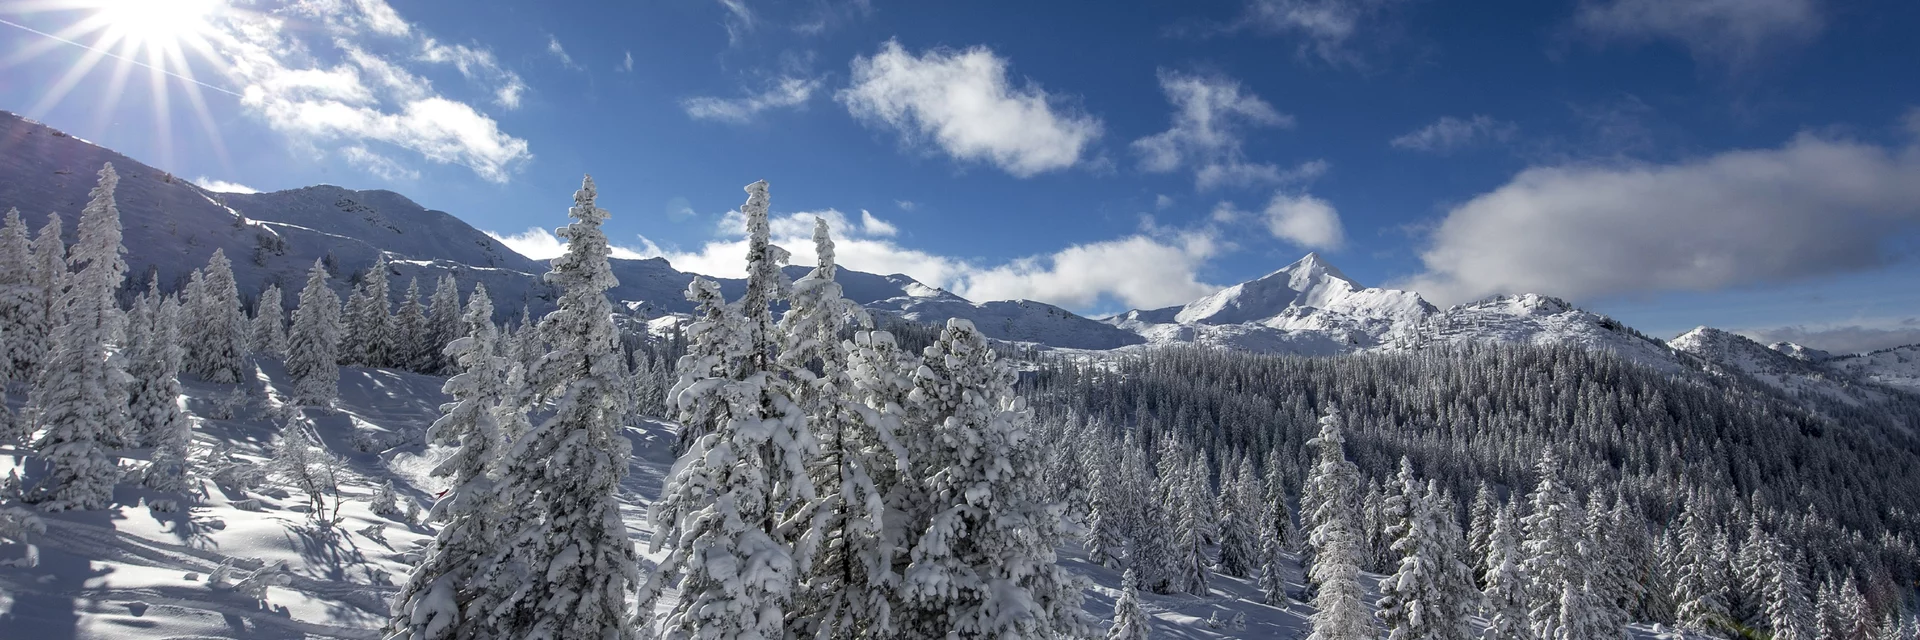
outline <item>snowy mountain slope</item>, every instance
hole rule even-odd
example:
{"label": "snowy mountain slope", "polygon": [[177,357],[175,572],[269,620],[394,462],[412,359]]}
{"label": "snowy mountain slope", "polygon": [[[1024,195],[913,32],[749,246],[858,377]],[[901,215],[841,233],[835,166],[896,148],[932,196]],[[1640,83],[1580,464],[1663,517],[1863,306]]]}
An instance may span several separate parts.
{"label": "snowy mountain slope", "polygon": [[943,324],[948,318],[968,319],[986,336],[1001,340],[1041,344],[1058,348],[1104,350],[1145,343],[1146,339],[1135,333],[1079,316],[1056,306],[1029,300],[999,301],[975,303],[939,290],[942,295],[924,296],[901,296],[866,304],[873,312],[893,315],[910,321],[935,325]]}
{"label": "snowy mountain slope", "polygon": [[0,111],[0,205],[0,210],[16,206],[31,229],[37,233],[51,212],[59,212],[68,244],[77,238],[77,218],[103,164],[112,162],[121,178],[116,195],[124,228],[131,286],[144,287],[150,274],[156,274],[164,288],[177,288],[193,269],[204,266],[215,249],[223,250],[233,263],[241,290],[251,295],[268,282],[298,281],[285,274],[303,274],[314,260],[331,253],[341,260],[371,260],[377,250],[372,246],[302,229],[265,224],[250,220],[219,203],[217,197],[183,180],[108,150],[14,115]]}
{"label": "snowy mountain slope", "polygon": [[1828,367],[1892,387],[1920,394],[1920,345],[1908,345],[1869,353],[1835,358],[1824,362]]}
{"label": "snowy mountain slope", "polygon": [[[517,319],[523,306],[537,314],[549,309],[555,293],[541,278],[548,265],[520,255],[449,213],[427,209],[399,194],[382,190],[357,191],[328,185],[257,194],[213,193],[122,155],[10,113],[0,112],[0,205],[19,207],[30,227],[37,230],[51,210],[62,213],[68,242],[75,239],[77,216],[102,164],[112,161],[122,178],[116,197],[122,216],[133,286],[144,286],[147,272],[158,273],[163,289],[176,290],[194,269],[204,266],[215,249],[223,249],[232,262],[241,293],[250,296],[270,283],[299,285],[315,259],[327,258],[334,266],[334,286],[344,294],[349,281],[383,255],[390,261],[391,294],[398,300],[410,278],[419,278],[427,292],[443,274],[454,273],[464,292],[483,281],[498,306],[497,320]],[[937,324],[955,316],[971,320],[990,338],[1078,348],[1105,349],[1144,341],[1138,337],[1043,303],[1018,301],[977,304],[902,275],[876,275],[841,268],[837,277],[849,299],[911,320]],[[648,317],[693,311],[683,295],[694,275],[680,271],[663,259],[610,260],[619,285],[608,294],[631,312]],[[716,279],[730,299],[744,292],[744,279]],[[811,266],[793,265],[784,270],[792,278],[804,276]]]}
{"label": "snowy mountain slope", "polygon": [[1678,370],[1680,363],[1671,350],[1605,316],[1580,309],[1561,299],[1533,294],[1496,296],[1472,303],[1454,306],[1429,318],[1408,343],[1394,346],[1401,349],[1436,344],[1494,343],[1500,344],[1569,345],[1594,350],[1608,350],[1626,359],[1669,371]]}
{"label": "snowy mountain slope", "polygon": [[1766,346],[1773,350],[1802,361],[1819,363],[1832,359],[1833,355],[1826,351],[1807,347],[1790,342],[1776,342]]}
{"label": "snowy mountain slope", "polygon": [[1670,351],[1607,317],[1581,310],[1559,299],[1538,295],[1500,296],[1440,311],[1413,292],[1359,286],[1318,254],[1312,254],[1267,276],[1231,287],[1180,307],[1132,311],[1105,321],[1140,334],[1153,344],[1190,343],[1248,351],[1305,355],[1333,355],[1373,350],[1403,350],[1441,344],[1486,343],[1549,345],[1560,344],[1611,350],[1630,359],[1665,369],[1675,369],[1679,365]]}
{"label": "snowy mountain slope", "polygon": [[1676,350],[1697,356],[1708,363],[1710,373],[1733,371],[1791,396],[1816,394],[1853,405],[1876,403],[1887,399],[1886,392],[1871,385],[1856,384],[1858,376],[1844,368],[1832,367],[1797,358],[1734,333],[1702,326],[1677,337],[1668,342]]}
{"label": "snowy mountain slope", "polygon": [[1375,320],[1389,323],[1415,321],[1433,311],[1433,307],[1412,292],[1362,287],[1315,253],[1310,253],[1298,261],[1263,277],[1227,288],[1181,307],[1173,315],[1173,322],[1185,324],[1225,324],[1258,323],[1285,329],[1293,327],[1297,320],[1314,315],[1335,314],[1361,320]]}

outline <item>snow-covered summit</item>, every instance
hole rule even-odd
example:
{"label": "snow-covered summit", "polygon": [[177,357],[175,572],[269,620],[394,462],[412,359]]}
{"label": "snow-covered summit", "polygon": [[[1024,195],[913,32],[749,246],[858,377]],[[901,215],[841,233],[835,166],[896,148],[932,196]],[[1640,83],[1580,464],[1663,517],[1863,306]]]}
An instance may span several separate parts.
{"label": "snow-covered summit", "polygon": [[1810,362],[1822,362],[1834,358],[1830,352],[1803,346],[1795,343],[1782,341],[1769,344],[1768,348],[1799,360]]}
{"label": "snow-covered summit", "polygon": [[1361,318],[1395,320],[1414,320],[1432,311],[1433,307],[1412,292],[1364,287],[1351,279],[1317,253],[1309,253],[1298,261],[1259,278],[1231,286],[1179,307],[1130,312],[1135,319],[1148,323],[1217,324],[1264,323],[1283,328],[1313,311],[1327,311]]}

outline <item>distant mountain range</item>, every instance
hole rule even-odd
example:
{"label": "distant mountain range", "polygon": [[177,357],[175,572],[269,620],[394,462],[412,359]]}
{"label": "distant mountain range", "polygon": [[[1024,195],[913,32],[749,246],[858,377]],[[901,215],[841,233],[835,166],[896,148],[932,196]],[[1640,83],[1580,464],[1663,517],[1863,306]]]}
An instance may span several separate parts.
{"label": "distant mountain range", "polygon": [[[956,317],[969,319],[988,337],[1061,349],[1125,352],[1175,343],[1259,352],[1321,356],[1363,352],[1394,352],[1465,343],[1560,345],[1609,350],[1625,358],[1668,371],[1696,370],[1747,378],[1787,393],[1816,395],[1850,404],[1878,402],[1891,393],[1920,393],[1920,345],[1840,358],[1786,342],[1766,347],[1739,335],[1704,327],[1667,341],[1652,339],[1610,318],[1541,294],[1505,295],[1440,310],[1413,292],[1362,286],[1315,253],[1279,270],[1182,305],[1090,319],[1052,305],[1026,300],[975,302],[900,274],[881,275],[841,269],[839,279],[848,297],[876,313],[932,324]],[[232,260],[242,293],[251,295],[270,283],[297,288],[316,258],[335,266],[335,283],[341,288],[383,254],[389,260],[396,296],[414,276],[428,286],[446,272],[456,275],[465,292],[484,281],[503,320],[518,316],[523,306],[538,314],[549,306],[557,293],[541,279],[547,264],[521,255],[451,214],[425,208],[397,193],[381,190],[358,191],[326,185],[259,194],[215,193],[115,152],[10,113],[0,112],[0,208],[17,207],[36,232],[51,211],[64,216],[69,243],[100,165],[112,161],[121,177],[117,196],[135,288],[156,276],[166,290],[176,289],[219,248]],[[653,317],[691,312],[683,293],[694,276],[658,259],[611,261],[620,284],[608,294],[634,315]],[[729,297],[742,294],[744,281],[716,278]],[[809,268],[795,265],[787,272],[797,278]]]}

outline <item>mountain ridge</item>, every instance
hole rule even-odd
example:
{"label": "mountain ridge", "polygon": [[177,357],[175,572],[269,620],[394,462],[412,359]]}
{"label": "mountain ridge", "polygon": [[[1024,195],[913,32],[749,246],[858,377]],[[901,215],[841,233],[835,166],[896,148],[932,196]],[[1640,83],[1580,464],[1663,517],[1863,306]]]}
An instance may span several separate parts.
{"label": "mountain ridge", "polygon": [[[880,275],[842,268],[838,279],[846,296],[876,314],[929,325],[964,317],[992,339],[1105,353],[1186,343],[1257,352],[1316,356],[1417,350],[1437,345],[1476,343],[1560,344],[1607,351],[1668,372],[1697,367],[1693,360],[1705,360],[1792,392],[1811,390],[1838,399],[1861,397],[1854,385],[1869,384],[1920,392],[1920,372],[1901,352],[1876,357],[1835,356],[1793,345],[1772,348],[1738,343],[1737,352],[1710,348],[1714,341],[1684,342],[1696,351],[1674,347],[1558,298],[1536,294],[1501,295],[1441,310],[1413,291],[1365,287],[1315,251],[1275,271],[1179,305],[1092,319],[1044,302],[1021,300],[976,302],[901,274]],[[450,213],[426,208],[397,191],[318,185],[260,193],[216,193],[114,151],[8,112],[0,114],[0,207],[17,206],[36,231],[50,211],[62,213],[69,243],[76,237],[76,217],[101,165],[112,161],[122,177],[117,195],[127,236],[130,290],[143,289],[152,278],[171,291],[217,249],[227,253],[245,297],[270,284],[296,288],[316,259],[330,265],[333,286],[344,291],[369,264],[387,258],[397,299],[409,277],[431,282],[452,273],[465,293],[484,282],[497,305],[496,320],[516,320],[522,306],[537,314],[551,304],[556,292],[541,279],[545,263],[520,254]],[[683,294],[694,276],[656,258],[610,261],[619,284],[608,295],[630,313],[647,317],[691,313]],[[744,280],[714,277],[729,298],[743,293]],[[789,277],[802,277],[810,266],[786,266]]]}

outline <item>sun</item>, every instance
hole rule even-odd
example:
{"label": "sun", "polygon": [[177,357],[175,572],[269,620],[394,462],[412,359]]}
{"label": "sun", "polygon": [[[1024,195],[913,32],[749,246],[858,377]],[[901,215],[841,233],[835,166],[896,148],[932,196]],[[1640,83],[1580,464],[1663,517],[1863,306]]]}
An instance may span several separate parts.
{"label": "sun", "polygon": [[99,0],[92,21],[100,25],[103,39],[121,42],[126,49],[148,48],[166,48],[186,44],[190,46],[197,40],[203,39],[211,28],[208,20],[225,4],[220,0]]}
{"label": "sun", "polygon": [[[170,114],[175,110],[173,89],[178,88],[221,156],[225,153],[200,90],[204,89],[236,96],[240,95],[215,83],[227,64],[219,52],[222,42],[230,42],[231,21],[248,13],[229,4],[234,0],[0,0],[0,21],[14,28],[30,32],[41,37],[0,61],[0,69],[59,51],[80,49],[63,75],[41,87],[41,98],[27,110],[28,117],[41,117],[60,105],[72,90],[82,83],[102,83],[95,116],[102,121],[119,104],[130,75],[136,67],[146,70],[149,99],[154,116],[153,131],[163,153],[171,148]],[[44,30],[18,22],[26,17],[42,24],[64,22],[65,26]],[[196,77],[196,68],[216,74],[212,82]],[[111,67],[105,74],[92,73],[104,61]]]}

